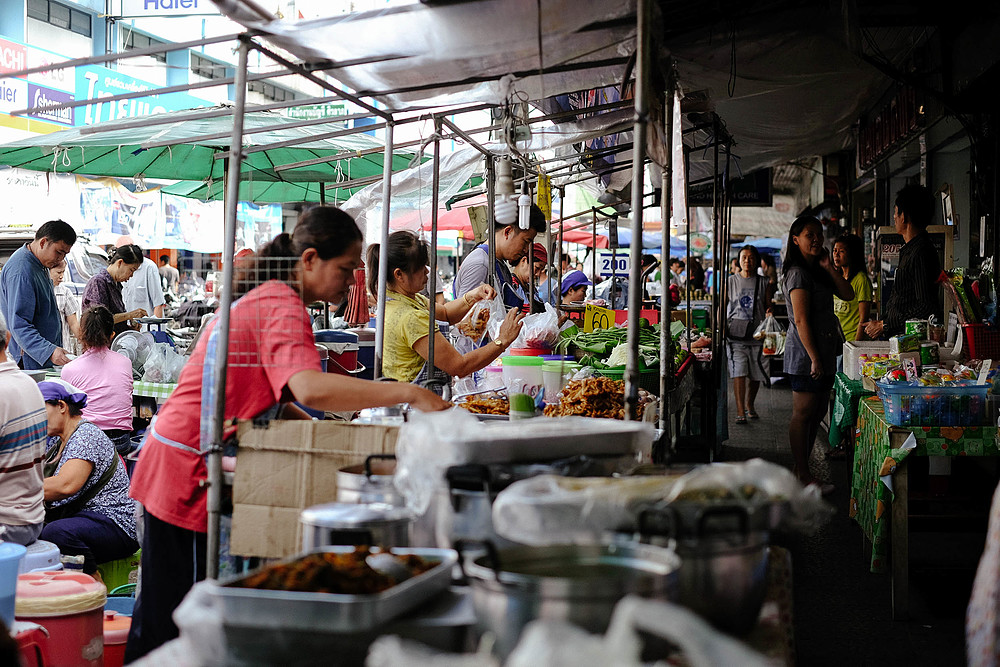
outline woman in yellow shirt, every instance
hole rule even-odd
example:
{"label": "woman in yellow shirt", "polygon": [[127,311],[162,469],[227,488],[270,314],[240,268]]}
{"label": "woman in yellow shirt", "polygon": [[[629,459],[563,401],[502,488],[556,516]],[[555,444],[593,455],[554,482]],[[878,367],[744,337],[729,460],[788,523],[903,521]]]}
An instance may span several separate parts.
{"label": "woman in yellow shirt", "polygon": [[872,284],[865,270],[866,266],[862,239],[855,234],[843,234],[835,240],[832,259],[835,268],[841,271],[844,277],[854,289],[855,297],[853,301],[845,301],[834,295],[834,311],[839,319],[845,340],[849,342],[866,339],[864,332],[864,325],[869,320],[873,298]]}
{"label": "woman in yellow shirt", "polygon": [[[388,264],[388,272],[383,353],[383,374],[398,381],[411,382],[431,375],[426,367],[430,334],[429,299],[421,294],[428,281],[428,247],[416,235],[407,231],[398,231],[390,234],[384,259]],[[435,329],[435,367],[450,376],[463,377],[487,366],[510,346],[520,333],[523,316],[518,309],[511,308],[502,324],[498,338],[463,355],[457,351],[441,333]],[[495,297],[496,291],[484,283],[459,299],[436,306],[436,319],[453,324],[458,323],[478,301]],[[378,264],[383,258],[379,245],[372,245],[367,252],[368,290],[373,294],[377,293]]]}

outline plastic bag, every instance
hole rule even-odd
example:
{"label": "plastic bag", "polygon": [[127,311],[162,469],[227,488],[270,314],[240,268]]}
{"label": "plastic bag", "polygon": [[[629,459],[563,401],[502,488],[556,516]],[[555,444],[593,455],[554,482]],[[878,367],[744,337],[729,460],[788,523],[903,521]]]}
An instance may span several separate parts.
{"label": "plastic bag", "polygon": [[154,383],[173,383],[177,382],[180,372],[186,360],[183,356],[176,353],[172,346],[167,343],[157,343],[149,353],[143,365],[142,381]]}
{"label": "plastic bag", "polygon": [[559,317],[558,312],[549,304],[545,304],[545,312],[532,314],[525,317],[522,322],[522,328],[520,334],[512,345],[513,348],[535,348],[552,349],[560,339]]}
{"label": "plastic bag", "polygon": [[498,292],[497,296],[488,302],[490,312],[488,328],[487,330],[490,336],[494,340],[500,338],[500,329],[506,317],[508,310],[503,301],[502,297]]}
{"label": "plastic bag", "polygon": [[766,334],[771,333],[784,333],[785,330],[772,314],[767,314],[763,320],[758,326],[754,332],[753,337],[759,340],[763,340]]}
{"label": "plastic bag", "polygon": [[396,667],[403,664],[409,667],[500,667],[500,662],[486,650],[481,650],[477,653],[446,653],[430,647],[416,641],[392,635],[382,635],[371,644],[364,667]]}
{"label": "plastic bag", "polygon": [[487,330],[490,318],[490,305],[489,301],[484,300],[475,303],[465,316],[456,326],[456,330],[458,334],[467,338],[477,345],[480,343]]}
{"label": "plastic bag", "polygon": [[609,627],[604,636],[593,635],[563,620],[536,620],[529,624],[522,633],[518,644],[506,663],[506,667],[534,667],[541,664],[550,667],[602,667],[609,664],[624,667],[640,667],[643,644],[639,631],[660,637],[677,646],[683,657],[682,663],[694,667],[714,667],[718,665],[739,665],[743,667],[764,667],[773,663],[743,643],[720,632],[694,613],[678,605],[667,602],[648,600],[629,594],[615,606]]}

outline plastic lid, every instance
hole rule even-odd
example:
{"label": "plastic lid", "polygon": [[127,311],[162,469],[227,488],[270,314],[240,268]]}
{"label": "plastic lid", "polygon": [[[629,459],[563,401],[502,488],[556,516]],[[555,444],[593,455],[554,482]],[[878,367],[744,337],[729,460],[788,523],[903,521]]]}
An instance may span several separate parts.
{"label": "plastic lid", "polygon": [[500,365],[492,365],[485,367],[485,371],[488,372],[498,373],[502,372],[502,366]]}
{"label": "plastic lid", "polygon": [[537,356],[508,356],[504,358],[503,365],[511,367],[514,366],[543,366],[544,360]]}
{"label": "plastic lid", "polygon": [[543,365],[543,370],[561,371],[570,369],[578,365],[573,363],[565,361],[545,361]]}
{"label": "plastic lid", "polygon": [[94,580],[91,576],[78,571],[48,571],[19,574],[16,592],[16,616],[23,617],[71,615],[103,607],[107,592],[104,585]]}
{"label": "plastic lid", "polygon": [[327,503],[307,508],[300,513],[300,523],[304,525],[332,528],[355,528],[379,524],[392,523],[403,521],[409,521],[414,518],[413,513],[405,507],[395,506],[383,503],[360,504],[350,503]]}
{"label": "plastic lid", "polygon": [[315,340],[319,342],[330,342],[353,343],[357,343],[359,339],[358,333],[342,330],[319,330],[314,333]]}
{"label": "plastic lid", "polygon": [[104,645],[117,644],[126,644],[131,624],[131,617],[114,611],[104,611],[103,629]]}

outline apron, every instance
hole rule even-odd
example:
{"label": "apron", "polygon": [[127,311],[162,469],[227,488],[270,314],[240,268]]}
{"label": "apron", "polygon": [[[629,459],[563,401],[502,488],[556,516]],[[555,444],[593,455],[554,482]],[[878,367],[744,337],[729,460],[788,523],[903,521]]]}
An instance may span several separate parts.
{"label": "apron", "polygon": [[[519,308],[523,307],[525,300],[523,296],[512,284],[512,279],[508,279],[505,275],[502,267],[501,260],[494,258],[494,275],[498,293],[500,294],[505,305],[508,309],[514,307]],[[483,250],[488,256],[489,252],[489,248],[488,244],[484,243],[477,246],[477,249]]]}

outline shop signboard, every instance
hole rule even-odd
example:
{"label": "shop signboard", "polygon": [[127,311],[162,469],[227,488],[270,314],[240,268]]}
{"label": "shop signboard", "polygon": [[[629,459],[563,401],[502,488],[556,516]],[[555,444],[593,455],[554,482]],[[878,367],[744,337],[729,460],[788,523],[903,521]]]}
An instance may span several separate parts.
{"label": "shop signboard", "polygon": [[143,17],[177,17],[207,15],[219,15],[219,10],[211,0],[112,0],[111,7],[112,15],[116,17],[136,18]]}
{"label": "shop signboard", "polygon": [[[773,202],[772,187],[772,170],[768,168],[759,170],[741,178],[735,179],[730,182],[730,199],[733,206],[752,206],[771,207]],[[688,205],[692,207],[711,207],[713,203],[713,182],[688,187]]]}
{"label": "shop signboard", "polygon": [[157,94],[155,85],[100,66],[89,65],[76,67],[76,99],[95,99],[128,93],[150,91],[150,96],[113,101],[92,103],[78,109],[76,116],[76,125],[92,125],[111,120],[141,116],[211,105],[208,101],[183,93]]}
{"label": "shop signboard", "polygon": [[628,277],[630,269],[629,254],[626,250],[620,253],[616,253],[609,251],[600,251],[597,256],[597,263],[598,275],[602,277],[608,277],[617,276]]}
{"label": "shop signboard", "polygon": [[294,119],[308,120],[312,120],[324,118],[335,118],[348,115],[346,103],[326,103],[306,106],[289,107],[286,111],[287,116]]}

